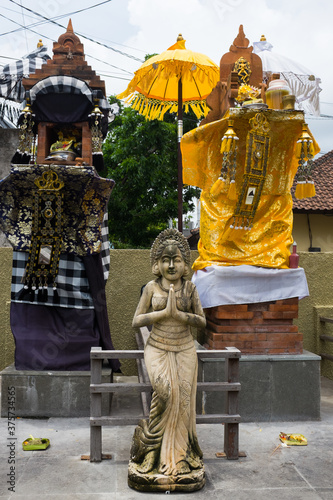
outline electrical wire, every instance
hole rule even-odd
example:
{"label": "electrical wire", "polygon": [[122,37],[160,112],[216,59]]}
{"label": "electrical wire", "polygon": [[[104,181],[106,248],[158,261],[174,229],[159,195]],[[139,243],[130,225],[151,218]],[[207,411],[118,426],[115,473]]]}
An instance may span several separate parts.
{"label": "electrical wire", "polygon": [[308,115],[306,116],[308,120],[318,120],[325,121],[332,120],[333,118],[333,116],[331,115],[324,115],[316,116]]}
{"label": "electrical wire", "polygon": [[[63,19],[81,12],[85,10],[93,8],[95,6],[91,6],[86,8],[79,11],[75,11],[50,18],[50,20],[56,20]],[[119,42],[109,40],[109,43],[117,45],[136,51],[146,54],[148,52],[141,49],[123,44]],[[10,31],[0,33],[0,37],[19,32],[26,28],[21,27]],[[42,20],[44,21],[37,21],[29,25],[30,28],[43,25],[50,21]],[[3,7],[3,9],[7,10],[16,14],[17,14],[17,11],[13,9],[9,9],[8,7]],[[31,15],[27,14],[26,16],[34,20],[36,19],[35,15]],[[100,40],[104,40],[101,37]],[[107,0],[110,1],[112,0]]]}
{"label": "electrical wire", "polygon": [[[39,32],[37,32],[28,27],[24,27],[18,22],[13,20],[2,14],[0,14],[0,17],[3,17],[8,20],[38,35],[38,36],[51,41],[55,43],[55,40]],[[97,61],[124,72],[132,76],[132,72],[129,71],[114,65],[110,63],[90,55],[86,53],[86,56]]]}
{"label": "electrical wire", "polygon": [[11,19],[3,14],[0,14],[0,17],[2,17],[20,26],[25,30],[28,30],[38,35],[38,36],[42,36],[44,38],[48,39],[52,41],[54,41],[54,40],[45,35],[43,35],[35,31],[28,27],[24,26],[18,22]]}
{"label": "electrical wire", "polygon": [[122,80],[131,81],[131,79],[129,78],[107,74],[102,73],[98,72],[98,75],[101,76],[109,78],[112,78]]}
{"label": "electrical wire", "polygon": [[17,58],[10,57],[6,56],[1,56],[0,54],[0,58],[8,59],[17,61]]}
{"label": "electrical wire", "polygon": [[[65,14],[60,15],[53,18],[52,19],[54,20],[59,19],[80,13],[84,11],[89,10],[96,7],[109,2],[113,0],[105,0],[105,1],[88,7]],[[51,21],[45,20],[43,21],[39,21],[29,25],[29,27],[33,27],[42,25]],[[16,29],[8,32],[2,33],[0,35],[1,36],[18,32],[25,28],[18,28]],[[10,10],[11,12],[18,13],[15,10],[6,8],[6,10]],[[27,16],[33,18],[31,19],[35,19],[35,17],[33,16]]]}
{"label": "electrical wire", "polygon": [[[143,60],[119,50],[114,48],[110,46],[92,39],[92,38],[86,36],[81,33],[77,32],[77,35],[90,41],[97,44],[109,49],[120,54],[124,56],[140,62],[144,62]],[[22,6],[24,9],[44,19],[49,22],[58,26],[64,29],[66,29],[66,27],[55,21],[42,15],[31,9],[25,6]],[[10,2],[15,4],[16,5],[20,6],[19,3],[14,0],[9,0]]]}
{"label": "electrical wire", "polygon": [[[22,17],[23,24],[25,27],[25,19],[24,12],[22,6],[22,0],[20,0],[20,2]],[[27,33],[25,29],[25,36],[27,51],[29,50],[28,47]]]}

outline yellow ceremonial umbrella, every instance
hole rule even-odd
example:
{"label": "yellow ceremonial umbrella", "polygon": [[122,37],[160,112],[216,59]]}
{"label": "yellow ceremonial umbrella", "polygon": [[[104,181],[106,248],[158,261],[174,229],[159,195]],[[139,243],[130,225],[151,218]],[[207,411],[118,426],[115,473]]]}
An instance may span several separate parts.
{"label": "yellow ceremonial umbrella", "polygon": [[180,147],[180,141],[183,134],[183,124],[182,115],[184,106],[186,112],[191,108],[198,119],[206,115],[209,110],[206,104],[206,99],[219,80],[219,67],[208,57],[200,53],[194,52],[185,48],[185,41],[180,34],[175,44],[165,51],[148,59],[137,71],[125,91],[116,97],[123,99],[147,119],[157,119],[162,120],[166,111],[178,113],[178,229],[182,232],[182,167]]}

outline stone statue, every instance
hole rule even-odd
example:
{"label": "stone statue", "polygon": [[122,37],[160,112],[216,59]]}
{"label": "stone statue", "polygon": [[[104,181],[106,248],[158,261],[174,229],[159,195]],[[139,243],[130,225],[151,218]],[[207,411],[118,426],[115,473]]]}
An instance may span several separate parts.
{"label": "stone statue", "polygon": [[197,291],[193,282],[183,279],[190,271],[190,249],[185,237],[175,229],[167,229],[158,236],[152,246],[151,251],[152,272],[157,276],[156,280],[151,281],[145,286],[133,319],[133,327],[153,326],[145,348],[144,358],[153,390],[149,421],[141,420],[134,433],[129,466],[129,486],[140,491],[194,491],[204,487],[205,477],[201,451],[196,436],[196,417],[197,357],[196,350],[190,327],[204,328],[206,321]]}

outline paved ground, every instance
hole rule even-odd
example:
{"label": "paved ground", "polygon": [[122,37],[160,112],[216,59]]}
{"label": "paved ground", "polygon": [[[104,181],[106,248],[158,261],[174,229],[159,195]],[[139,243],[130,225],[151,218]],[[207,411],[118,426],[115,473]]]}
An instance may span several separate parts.
{"label": "paved ground", "polygon": [[[223,451],[223,427],[219,425],[198,425],[198,437],[203,451],[207,482],[201,491],[188,494],[171,494],[177,499],[189,497],[195,500],[207,499],[250,500],[324,500],[333,499],[333,381],[322,379],[321,405],[321,421],[313,422],[244,423],[240,425],[240,449],[248,455],[236,461],[216,458],[216,452]],[[0,422],[0,500],[40,500],[128,500],[165,497],[163,493],[139,493],[127,487],[127,467],[134,426],[103,428],[103,453],[112,453],[112,459],[95,464],[81,460],[81,454],[89,454],[89,421],[85,418],[15,419],[14,437],[7,432],[13,428],[5,417]],[[281,447],[279,439],[279,431],[301,433],[308,438],[308,447]],[[45,451],[24,452],[21,444],[30,435],[50,438],[51,446]],[[136,411],[136,403],[128,399],[117,403],[115,408],[129,412]],[[10,491],[11,483],[15,492]],[[12,458],[15,462],[9,463]]]}

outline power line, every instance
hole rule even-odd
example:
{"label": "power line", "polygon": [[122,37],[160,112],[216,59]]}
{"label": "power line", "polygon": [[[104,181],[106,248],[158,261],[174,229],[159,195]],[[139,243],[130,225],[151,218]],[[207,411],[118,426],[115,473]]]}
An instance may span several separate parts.
{"label": "power line", "polygon": [[[22,0],[20,0],[20,4],[21,8],[22,20],[25,27],[25,19],[24,12],[22,6]],[[28,42],[26,33],[27,33],[25,29],[25,37],[27,50],[28,52]]]}
{"label": "power line", "polygon": [[[131,75],[133,74],[129,71],[119,67],[100,59],[95,57],[88,54],[85,55],[97,61],[124,72]],[[38,36],[51,41],[54,42],[55,40],[39,32],[37,32],[28,27],[24,28],[27,29],[32,32],[38,35]],[[23,27],[21,24],[16,21],[13,20],[2,14],[0,14],[0,16],[14,23],[14,24],[18,24],[19,26]]]}
{"label": "power line", "polygon": [[333,116],[331,115],[323,115],[317,116],[307,115],[307,119],[314,120],[328,121],[333,119]]}
{"label": "power line", "polygon": [[[88,7],[65,14],[54,17],[53,20],[58,19],[62,19],[62,18],[77,14],[82,12],[99,6],[106,3],[108,3],[112,0],[106,0],[104,1],[99,3]],[[51,21],[51,18],[50,20],[40,21],[34,23],[29,25],[29,27],[33,27],[41,25]],[[20,31],[25,28],[24,26],[24,28],[20,28],[7,32],[0,34],[0,36],[2,36],[16,32]],[[10,9],[6,9],[16,13],[17,13],[17,11]],[[20,7],[22,8],[23,7],[20,3]],[[34,18],[32,19],[36,19],[32,16],[28,16]]]}
{"label": "power line", "polygon": [[0,58],[8,59],[13,60],[15,60],[16,62],[17,58],[15,58],[7,56],[1,56],[0,54]]}
{"label": "power line", "polygon": [[98,72],[98,75],[101,76],[109,78],[119,79],[122,80],[131,81],[131,79],[129,78],[125,78],[120,76],[116,76],[108,74],[106,74]]}
{"label": "power line", "polygon": [[[119,42],[109,40],[109,43],[117,45],[136,51],[146,54],[148,52],[141,49],[123,44]],[[57,20],[65,18],[76,14],[81,12],[83,10],[87,10],[93,7],[89,7],[78,11],[74,11],[70,13],[64,14],[50,18],[50,20]],[[0,33],[0,37],[19,32],[28,27],[20,27],[6,32]],[[42,20],[44,21],[37,21],[27,26],[32,27],[40,26],[51,21]],[[17,11],[13,9],[9,9],[8,7],[4,7],[4,9],[17,14]],[[29,15],[25,16],[35,20],[36,19],[35,15]],[[101,37],[100,40],[104,40]],[[112,0],[107,0],[110,1]]]}
{"label": "power line", "polygon": [[[141,52],[144,54],[148,52],[141,49],[123,44],[119,42],[109,40],[109,43],[117,45],[136,51]],[[49,19],[57,20],[80,13],[81,11],[89,9],[95,6],[91,6],[91,7],[86,8],[79,11],[74,11],[70,13],[64,14],[51,18]],[[3,36],[14,33],[22,31],[23,27],[22,29],[21,27],[14,30],[8,31],[9,32],[0,33],[0,37]],[[39,21],[29,25],[29,27],[33,27],[42,25],[48,22],[50,22],[45,20],[43,21]],[[3,9],[7,10],[16,14],[17,14],[17,10],[11,9],[7,7],[3,7]],[[27,17],[28,17],[35,20],[35,15],[29,15],[28,13]],[[101,37],[100,40],[104,40]]]}
{"label": "power line", "polygon": [[[81,37],[86,39],[92,42],[102,46],[120,54],[124,56],[140,62],[143,62],[143,60],[131,55],[114,48],[109,46],[105,44],[92,39],[92,38],[86,36],[81,33],[77,32],[77,34]],[[60,24],[55,21],[40,14],[33,10],[28,8],[28,7],[23,6],[21,7],[44,19],[47,21],[52,23],[64,29],[66,29],[66,27]],[[19,6],[21,6],[14,0],[8,0],[11,2]]]}
{"label": "power line", "polygon": [[0,16],[20,26],[25,30],[27,30],[27,29],[32,32],[38,35],[39,36],[43,36],[43,38],[50,39],[48,40],[54,41],[54,40],[45,35],[41,35],[41,34],[35,31],[28,27],[23,26],[23,25],[18,22],[11,19],[3,14],[0,14]]}
{"label": "power line", "polygon": [[[141,52],[146,55],[148,51],[143,50],[138,48],[129,46],[121,43],[120,42],[110,41],[109,39],[109,43],[110,43],[124,47],[135,51]],[[99,40],[104,40],[101,38],[99,38]]]}

